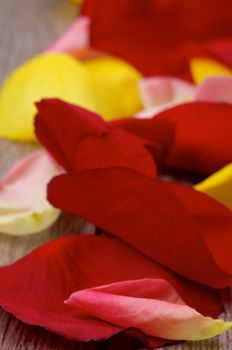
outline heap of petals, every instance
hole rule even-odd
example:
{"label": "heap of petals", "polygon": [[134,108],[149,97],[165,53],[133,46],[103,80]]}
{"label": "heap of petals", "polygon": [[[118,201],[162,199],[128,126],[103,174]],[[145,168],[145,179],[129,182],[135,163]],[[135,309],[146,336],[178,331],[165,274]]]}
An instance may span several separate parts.
{"label": "heap of petals", "polygon": [[[188,136],[188,131],[193,129],[195,120],[200,112],[203,126],[207,128],[214,122],[215,137],[224,137],[218,157],[214,156],[214,143],[209,145],[202,153],[195,151],[195,161],[205,163],[208,158],[207,171],[217,167],[219,162],[224,162],[226,151],[231,160],[232,154],[231,139],[228,141],[220,129],[222,122],[219,117],[209,119],[204,109],[215,111],[225,116],[228,122],[232,107],[225,105],[190,104],[170,110],[153,119],[143,120],[128,119],[122,121],[123,128],[119,123],[106,123],[97,115],[77,107],[58,100],[45,100],[37,104],[39,111],[35,124],[37,136],[53,156],[65,169],[66,173],[53,179],[48,188],[48,198],[53,205],[89,221],[104,231],[121,239],[168,268],[190,279],[218,288],[228,286],[232,280],[232,265],[230,261],[230,253],[232,218],[230,210],[204,194],[184,185],[159,180],[156,176],[158,170],[156,163],[156,144],[161,149],[165,138],[160,138],[160,130],[175,121],[177,132],[172,144],[172,136],[170,132],[170,148],[166,161],[169,165],[170,155],[174,154],[179,161],[178,144],[183,145],[183,138],[186,134],[187,143],[196,143]],[[181,111],[188,106],[189,123],[185,123],[188,116]],[[69,135],[69,142],[64,142],[65,130]],[[188,144],[182,148],[188,150]],[[178,134],[178,127],[183,132]],[[196,147],[200,148],[199,139]],[[140,220],[132,220],[140,216]]]}
{"label": "heap of petals", "polygon": [[[0,181],[0,232],[19,235],[39,232],[49,227],[63,211],[82,219],[95,228],[93,235],[75,234],[46,243],[13,264],[0,268],[0,306],[25,323],[43,327],[49,331],[78,342],[103,341],[114,336],[128,335],[149,349],[184,340],[192,341],[211,338],[231,328],[232,322],[225,322],[219,318],[229,297],[229,288],[232,283],[232,211],[232,31],[231,22],[232,4],[230,0],[201,1],[151,0],[143,1],[123,0],[86,0],[80,10],[81,16],[75,19],[70,28],[43,53],[18,68],[6,81],[0,91],[0,136],[11,140],[38,141],[45,148],[28,156],[13,167]],[[17,109],[12,113],[12,105],[18,105]]]}
{"label": "heap of petals", "polygon": [[[3,307],[24,322],[45,327],[51,331],[78,341],[101,340],[123,331],[128,332],[152,348],[171,340],[191,340],[206,339],[227,330],[232,325],[219,320],[213,320],[222,310],[227,287],[232,283],[232,265],[230,257],[232,218],[231,211],[214,199],[186,185],[161,180],[157,177],[164,163],[155,163],[162,153],[164,162],[175,145],[173,141],[173,122],[161,115],[152,119],[127,119],[120,122],[104,122],[101,117],[85,109],[54,99],[41,101],[37,106],[39,112],[36,119],[36,132],[39,139],[66,172],[54,178],[48,186],[48,199],[54,206],[78,216],[94,224],[101,236],[75,236],[55,241],[39,248],[13,265],[0,269],[0,281],[9,281],[1,284],[0,302]],[[206,109],[204,104],[194,105],[188,104],[193,114]],[[171,110],[173,117],[178,116],[179,107]],[[211,150],[210,146],[205,151],[210,159]],[[219,103],[218,107],[224,111],[225,106]],[[24,269],[23,277],[17,272]],[[46,298],[44,298],[44,286],[46,286]],[[219,160],[215,159],[214,168]],[[30,288],[26,287],[30,280]],[[199,159],[205,155],[199,154]]]}

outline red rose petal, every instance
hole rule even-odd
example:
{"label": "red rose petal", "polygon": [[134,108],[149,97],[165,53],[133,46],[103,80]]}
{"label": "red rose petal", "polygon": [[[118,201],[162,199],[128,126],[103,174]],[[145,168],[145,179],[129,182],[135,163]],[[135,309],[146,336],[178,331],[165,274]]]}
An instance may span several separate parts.
{"label": "red rose petal", "polygon": [[[134,279],[153,278],[161,278],[172,284],[183,300],[200,312],[215,317],[221,311],[222,303],[220,292],[191,282],[176,276],[148,258],[144,257],[142,254],[117,240],[111,238],[79,235],[71,237],[62,238],[48,243],[38,248],[12,265],[0,268],[0,304],[8,311],[24,322],[44,327],[51,331],[71,339],[85,341],[92,339],[98,340],[109,337],[122,329],[95,318],[85,317],[79,312],[63,303],[72,292],[105,284]],[[142,337],[140,332],[137,337]],[[143,336],[143,341],[147,337]]]}
{"label": "red rose petal", "polygon": [[155,179],[156,173],[156,168],[153,159],[144,146],[144,142],[141,141],[136,137],[120,129],[116,129],[111,131],[103,138],[87,138],[78,145],[76,145],[76,153],[73,161],[76,165],[75,170],[79,171],[87,169],[103,168],[121,167],[132,168],[132,169],[145,174]]}
{"label": "red rose petal", "polygon": [[166,162],[167,165],[173,168],[190,171],[200,174],[210,174],[218,170],[232,161],[232,105],[221,103],[212,103],[200,102],[198,103],[191,103],[178,106],[160,113],[156,118],[163,118],[175,123],[176,129],[176,134],[171,151]]}
{"label": "red rose petal", "polygon": [[67,170],[73,168],[73,160],[76,151],[75,144],[78,140],[88,135],[99,136],[99,137],[107,133],[107,129],[103,120],[95,113],[80,107],[62,101],[58,99],[45,99],[36,104],[37,108],[42,110],[44,112],[39,114],[39,124],[35,119],[35,126],[37,135],[41,141],[53,155],[56,160]]}
{"label": "red rose petal", "polygon": [[153,158],[147,151],[145,146],[146,141],[141,139],[122,129],[117,129],[107,128],[107,124],[96,114],[73,105],[55,99],[53,100],[44,100],[36,104],[39,111],[35,124],[37,136],[40,140],[48,149],[51,153],[67,170],[74,171],[78,171],[85,169],[99,167],[105,168],[117,166],[131,168],[152,177],[156,176],[156,167]]}
{"label": "red rose petal", "polygon": [[227,65],[232,68],[232,40],[230,39],[226,39],[228,40],[224,40],[214,41],[208,44],[207,47],[210,53],[212,53],[215,57],[219,59]]}
{"label": "red rose petal", "polygon": [[223,269],[231,273],[232,265],[231,256],[232,236],[231,238],[232,222],[232,217],[230,209],[228,209],[215,200],[213,200],[205,194],[190,188],[177,184],[165,182],[165,186],[177,196],[183,203],[194,219],[197,223],[199,228],[201,229],[202,235],[216,263]]}
{"label": "red rose petal", "polygon": [[154,157],[155,161],[162,165],[170,150],[174,140],[175,130],[175,123],[171,121],[164,119],[151,118],[147,119],[127,118],[113,121],[108,123],[108,127],[120,128],[129,132],[139,137],[147,142],[149,149]]}
{"label": "red rose petal", "polygon": [[138,68],[146,75],[168,75],[186,78],[190,78],[188,63],[191,57],[202,55],[207,52],[205,45],[208,41],[223,38],[232,38],[232,33],[231,20],[232,4],[230,0],[205,0],[203,4],[201,0],[190,1],[180,0],[149,0],[136,2],[133,0],[85,0],[82,9],[82,14],[91,17],[90,40],[93,47],[119,56],[123,58]]}
{"label": "red rose petal", "polygon": [[[232,245],[232,237],[227,234],[232,229],[232,214],[223,206],[206,196],[208,209],[202,212],[199,217],[189,212],[188,203],[183,202],[182,193],[173,194],[164,183],[159,182],[132,170],[120,168],[101,170],[89,170],[74,174],[58,176],[52,180],[48,188],[48,197],[53,205],[71,213],[81,217],[106,231],[120,238],[150,257],[167,267],[180,274],[193,280],[218,288],[229,286],[232,281],[232,264],[227,263],[231,254],[222,260],[220,251],[224,252],[223,247],[220,246],[222,231],[225,227],[224,244]],[[214,251],[204,237],[214,224],[213,238],[219,245],[218,250]],[[200,204],[203,195],[194,190],[185,193],[185,187],[181,187],[189,202],[196,202],[195,196]],[[212,209],[213,216],[209,214]]]}

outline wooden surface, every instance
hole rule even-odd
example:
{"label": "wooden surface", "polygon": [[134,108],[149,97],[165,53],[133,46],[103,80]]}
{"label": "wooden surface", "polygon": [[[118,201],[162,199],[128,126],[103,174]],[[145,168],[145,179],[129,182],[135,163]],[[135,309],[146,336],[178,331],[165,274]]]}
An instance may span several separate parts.
{"label": "wooden surface", "polygon": [[[0,83],[12,69],[25,60],[33,55],[38,53],[49,45],[53,39],[57,37],[74,17],[76,10],[74,5],[65,0],[0,0]],[[63,349],[67,350],[78,349],[107,349],[111,347],[109,342],[102,344],[86,347],[51,334],[40,328],[25,325],[6,312],[0,309],[0,349],[5,350],[22,349],[34,350]],[[84,223],[80,220],[63,214],[59,220],[51,229],[36,235],[29,235],[20,238],[16,238],[0,234],[0,264],[3,265],[14,261],[42,243],[59,235],[81,230]],[[0,176],[19,158],[35,149],[35,146],[26,144],[18,144],[0,140]],[[174,346],[166,347],[167,350],[232,350],[232,332],[228,332],[221,336],[208,341],[192,343],[185,343]],[[225,318],[232,320],[232,308],[229,304],[226,308]],[[130,346],[125,343],[123,347],[118,345],[114,346],[115,350],[129,349]]]}

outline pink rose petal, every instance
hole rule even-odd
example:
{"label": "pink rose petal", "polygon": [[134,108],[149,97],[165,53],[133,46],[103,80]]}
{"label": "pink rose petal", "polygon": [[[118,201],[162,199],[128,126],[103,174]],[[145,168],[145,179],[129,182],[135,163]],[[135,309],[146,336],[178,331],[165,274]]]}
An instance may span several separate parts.
{"label": "pink rose petal", "polygon": [[196,87],[194,85],[185,81],[179,79],[168,77],[152,77],[141,80],[139,85],[140,89],[141,97],[145,107],[145,109],[136,115],[141,118],[146,117],[151,117],[161,112],[166,109],[189,100],[194,96]]}
{"label": "pink rose petal", "polygon": [[183,81],[179,79],[168,77],[153,77],[151,78],[144,79],[140,81],[140,90],[142,99],[146,108],[148,108],[176,101],[176,100],[181,101],[187,98],[191,98],[194,94],[195,90],[195,86],[193,84]]}
{"label": "pink rose petal", "polygon": [[217,102],[223,102],[232,103],[232,79],[231,77],[221,76],[211,76],[204,80],[202,84],[197,88],[195,98],[196,101]]}
{"label": "pink rose petal", "polygon": [[46,51],[59,52],[64,52],[68,53],[75,54],[80,50],[84,49],[89,47],[89,32],[90,20],[88,17],[84,16],[79,16],[81,17],[77,17],[67,30],[54,42],[52,44]]}
{"label": "pink rose petal", "polygon": [[228,329],[232,326],[231,321],[227,324],[220,320],[214,320],[209,317],[205,317],[192,308],[186,305],[172,286],[167,281],[160,279],[143,279],[141,280],[133,280],[115,283],[90,289],[81,290],[71,295],[67,302],[77,310],[83,318],[91,317],[96,318],[122,328],[122,329],[133,328],[137,328],[148,335],[166,339],[181,340],[197,340],[210,338]]}

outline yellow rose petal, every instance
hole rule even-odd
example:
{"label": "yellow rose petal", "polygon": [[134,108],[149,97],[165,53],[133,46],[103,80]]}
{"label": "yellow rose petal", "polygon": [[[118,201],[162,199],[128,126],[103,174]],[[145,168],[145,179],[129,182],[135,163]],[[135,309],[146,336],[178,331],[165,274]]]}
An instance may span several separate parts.
{"label": "yellow rose petal", "polygon": [[[5,82],[0,92],[0,137],[16,140],[27,141],[35,140],[34,129],[33,123],[36,110],[34,103],[44,98],[54,97],[62,99],[67,102],[73,103],[97,112],[104,114],[104,104],[102,109],[97,109],[96,99],[95,86],[93,79],[82,63],[67,54],[59,53],[47,53],[35,57],[14,71]],[[102,104],[98,103],[99,107]]]}
{"label": "yellow rose petal", "polygon": [[59,98],[67,102],[76,104],[98,113],[108,120],[125,116],[131,115],[141,109],[141,104],[137,82],[142,77],[133,67],[121,60],[113,58],[96,58],[84,63],[79,61],[68,54],[60,53],[46,53],[35,57],[24,64],[13,72],[4,83],[0,93],[0,137],[14,140],[25,141],[31,141],[36,140],[34,133],[34,118],[36,111],[34,103],[44,98]]}
{"label": "yellow rose petal", "polygon": [[212,76],[232,76],[232,70],[215,60],[206,58],[194,58],[196,59],[192,59],[190,63],[190,67],[192,75],[194,81],[198,84],[202,83],[207,77]]}
{"label": "yellow rose petal", "polygon": [[104,101],[107,108],[105,119],[119,118],[125,116],[130,116],[141,110],[142,106],[139,90],[138,83],[141,78],[141,74],[132,66],[120,59],[112,57],[101,57],[92,59],[85,62],[85,66],[92,75],[97,79],[98,83],[97,83],[99,98],[100,102]]}
{"label": "yellow rose petal", "polygon": [[205,193],[210,196],[222,203],[226,206],[232,210],[232,163],[230,163],[230,164],[223,168],[219,171],[215,173],[202,182],[196,185],[195,188],[200,191]]}

